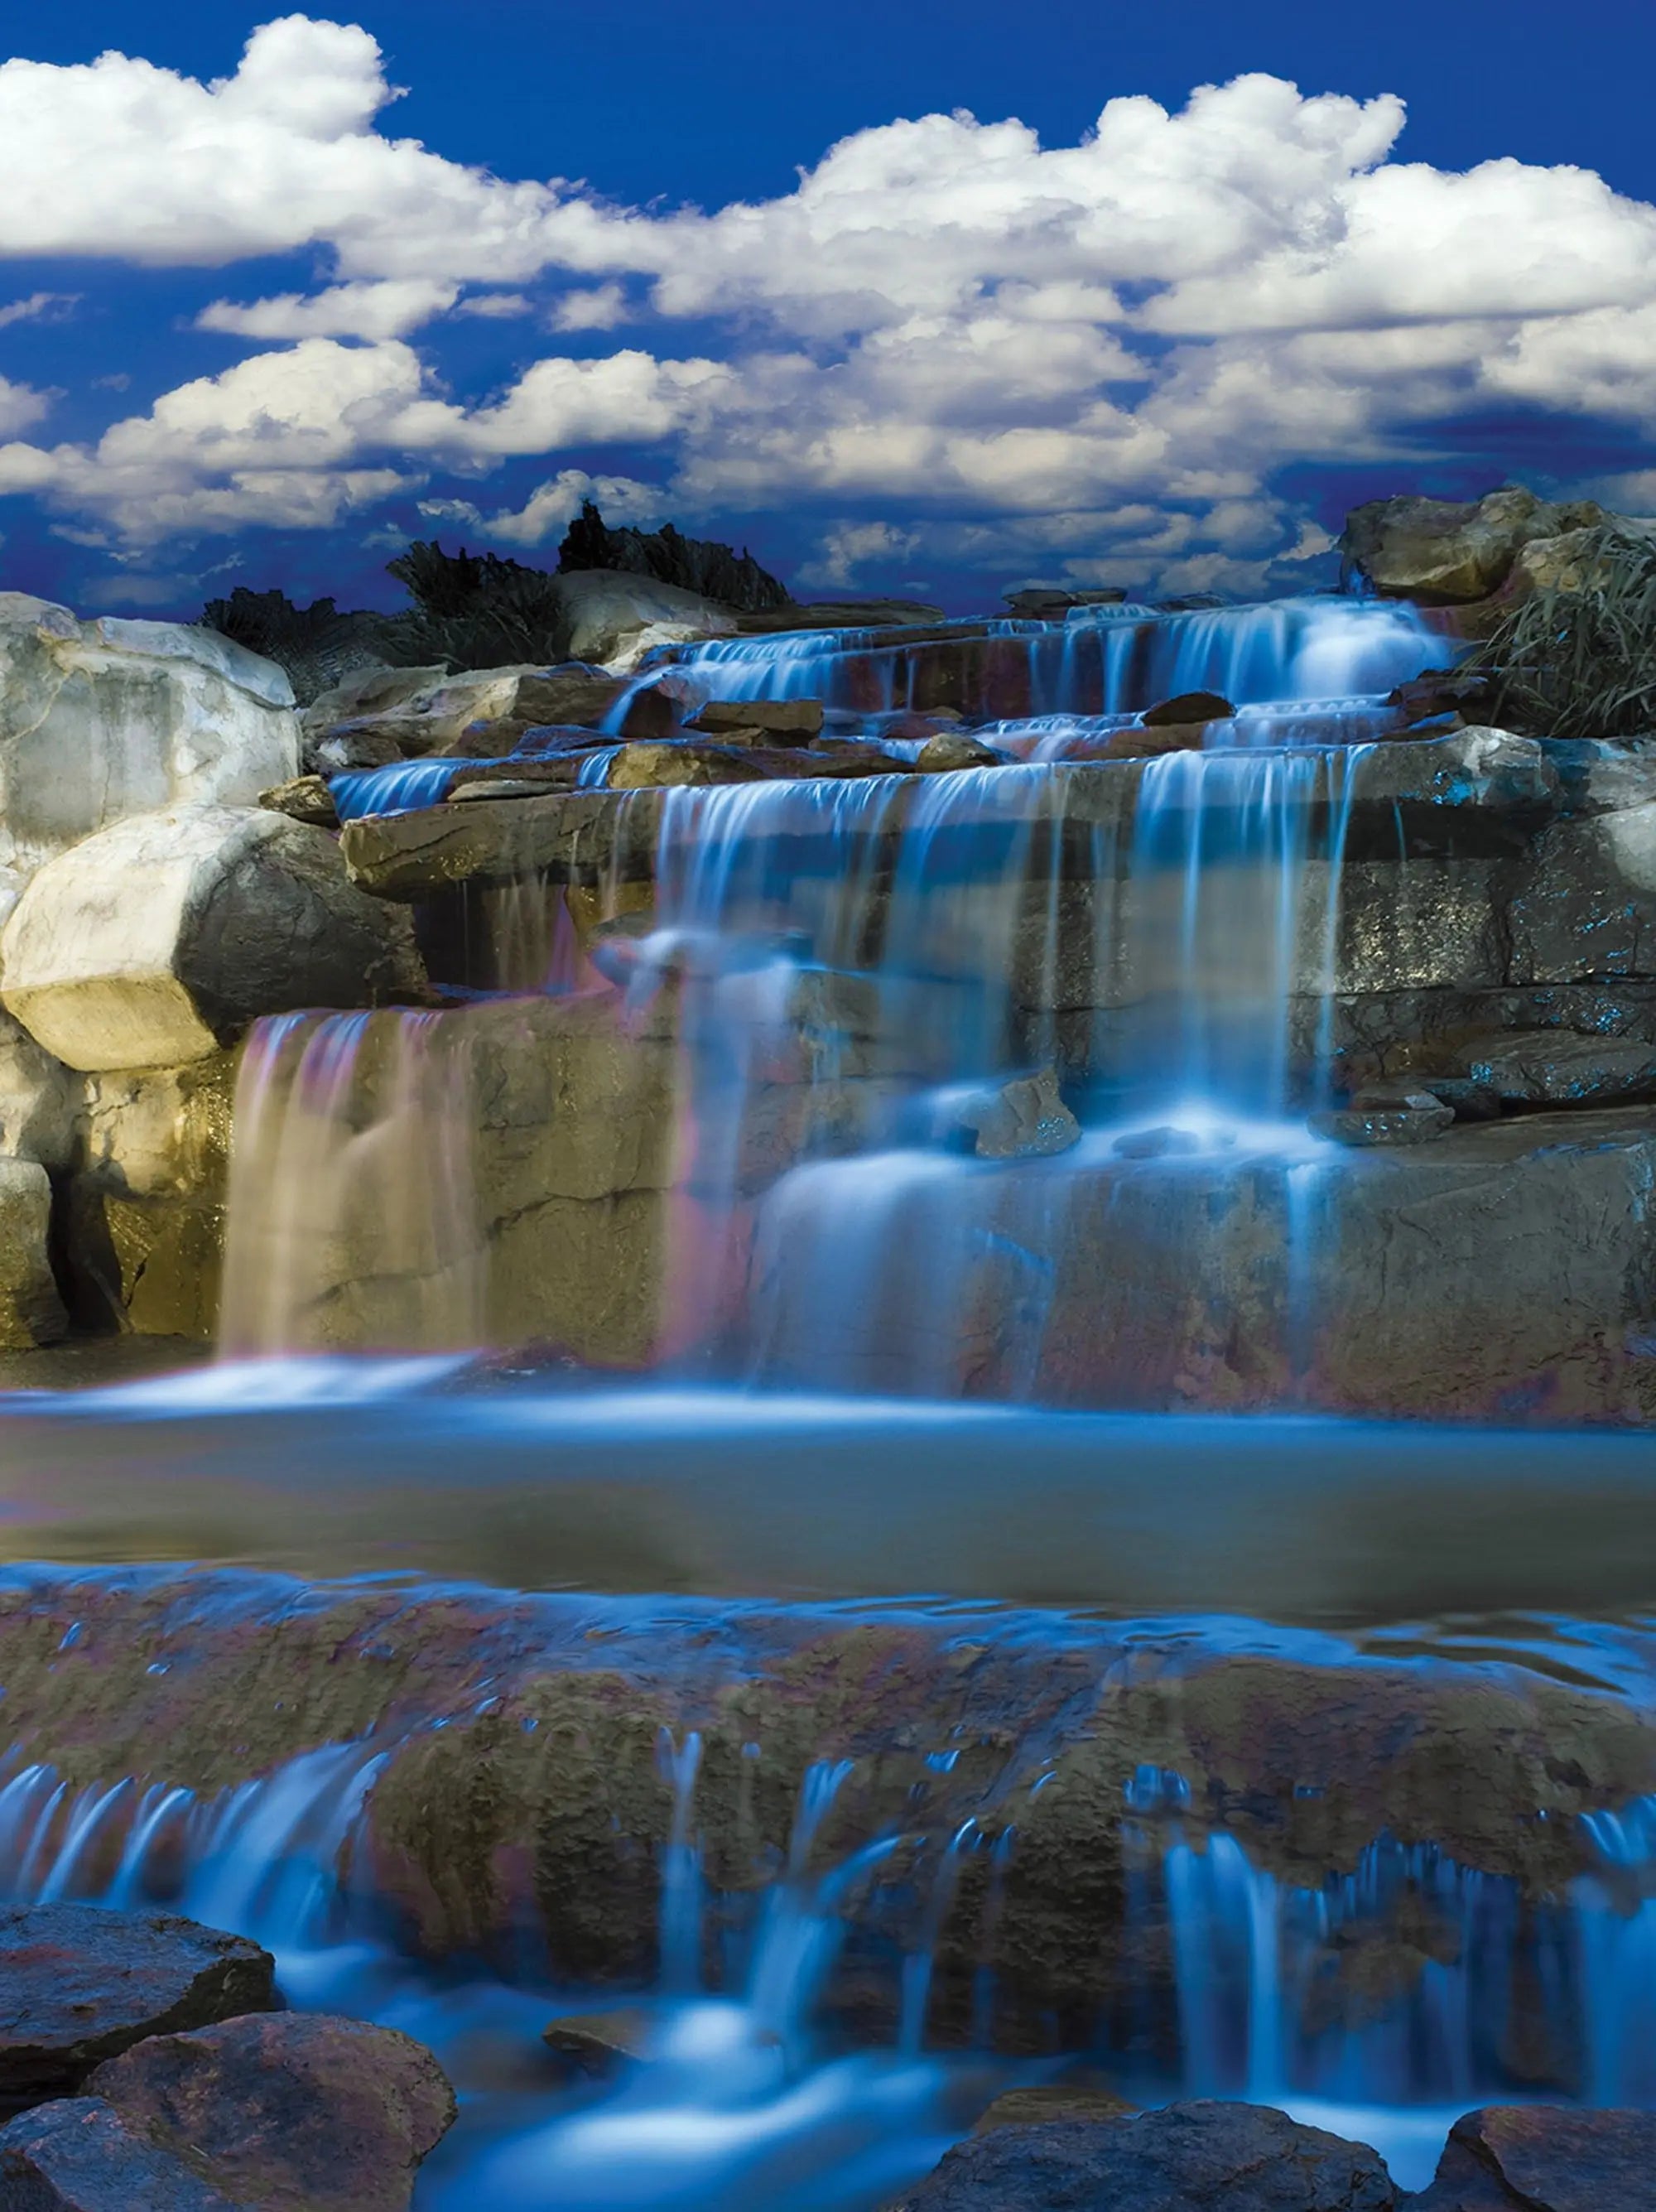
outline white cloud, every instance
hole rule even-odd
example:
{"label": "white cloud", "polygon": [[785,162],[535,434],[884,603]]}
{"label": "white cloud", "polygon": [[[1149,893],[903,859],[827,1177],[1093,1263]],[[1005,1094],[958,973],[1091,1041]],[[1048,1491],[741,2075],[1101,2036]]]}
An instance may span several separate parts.
{"label": "white cloud", "polygon": [[464,317],[489,319],[513,319],[528,315],[533,311],[533,302],[524,294],[514,292],[491,292],[472,295],[460,300],[453,308],[453,313]]}
{"label": "white cloud", "polygon": [[52,395],[21,383],[12,382],[0,376],[0,439],[32,427],[46,415],[50,409]]}
{"label": "white cloud", "polygon": [[621,284],[613,283],[597,288],[579,289],[567,293],[555,302],[548,318],[551,328],[566,332],[610,329],[628,319],[629,312],[625,289]]}
{"label": "white cloud", "polygon": [[915,533],[883,521],[840,524],[827,532],[817,557],[800,570],[800,580],[809,586],[846,586],[853,584],[868,568],[904,561],[917,550],[920,541]]}
{"label": "white cloud", "polygon": [[54,322],[66,319],[78,303],[79,295],[50,291],[37,291],[32,295],[0,306],[0,329],[24,322]]}
{"label": "white cloud", "polygon": [[462,525],[483,536],[525,547],[541,545],[562,536],[586,499],[596,501],[610,525],[658,526],[664,517],[661,489],[630,478],[609,476],[592,477],[584,471],[569,470],[535,489],[520,511],[504,510],[487,517],[476,503],[459,500],[428,500],[419,502],[421,513],[434,520]]}
{"label": "white cloud", "polygon": [[312,295],[286,294],[242,305],[226,301],[212,301],[196,319],[199,329],[263,340],[300,339],[311,337],[353,337],[373,341],[399,337],[453,307],[459,290],[458,283],[402,279],[339,284]]}

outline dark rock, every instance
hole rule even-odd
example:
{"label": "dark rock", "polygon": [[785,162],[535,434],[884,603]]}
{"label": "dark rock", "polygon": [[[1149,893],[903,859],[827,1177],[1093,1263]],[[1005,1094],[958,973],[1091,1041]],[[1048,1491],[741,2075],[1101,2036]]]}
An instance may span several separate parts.
{"label": "dark rock", "polygon": [[1211,692],[1197,691],[1177,696],[1149,708],[1141,718],[1145,728],[1156,729],[1180,725],[1200,724],[1234,717],[1236,710],[1233,703],[1221,696]]}
{"label": "dark rock", "polygon": [[644,2047],[649,2016],[636,2007],[561,2016],[549,2022],[542,2033],[548,2048],[578,2074],[596,2076],[608,2073],[623,2061],[638,2057]]}
{"label": "dark rock", "polygon": [[1647,2212],[1656,2199],[1656,2113],[1622,2110],[1586,2111],[1557,2106],[1488,2107],[1464,2116],[1453,2129],[1431,2189],[1409,2202],[1416,2212]]}
{"label": "dark rock", "polygon": [[1468,1079],[1502,1101],[1516,1105],[1602,1104],[1656,1092],[1656,1046],[1636,1040],[1544,1031],[1516,1031],[1467,1051]]}
{"label": "dark rock", "polygon": [[1004,601],[1016,618],[1045,621],[1062,620],[1071,607],[1123,604],[1126,599],[1126,591],[1118,588],[1074,589],[1052,586],[1027,586],[1003,594]]}
{"label": "dark rock", "polygon": [[803,699],[789,701],[759,700],[735,702],[714,701],[702,706],[688,726],[716,738],[727,738],[734,732],[753,731],[776,744],[806,744],[822,732],[825,710],[821,701]]}
{"label": "dark rock", "polygon": [[262,806],[310,825],[336,830],[342,825],[328,781],[321,775],[306,775],[260,793],[258,803]]}
{"label": "dark rock", "polygon": [[0,1909],[0,2102],[14,2107],[75,2092],[92,2069],[145,2038],[269,2009],[275,2004],[274,1960],[253,1942],[173,1916],[118,1913],[88,1905],[68,1903]]}
{"label": "dark rock", "polygon": [[947,1095],[943,1109],[949,1137],[983,1159],[1012,1159],[1046,1157],[1069,1150],[1080,1140],[1079,1125],[1060,1096],[1055,1071],[1048,1067],[1000,1083]]}
{"label": "dark rock", "polygon": [[1110,2122],[1070,2121],[998,2128],[959,2144],[907,2199],[905,2212],[1390,2212],[1399,2200],[1383,2164],[1372,2149],[1296,2124],[1280,2112],[1248,2105],[1194,2101]]}
{"label": "dark rock", "polygon": [[980,2136],[999,2128],[1065,2121],[1095,2124],[1129,2118],[1139,2108],[1111,2089],[1069,2081],[1054,2081],[1013,2089],[997,2098],[975,2123],[973,2132]]}
{"label": "dark rock", "polygon": [[247,2207],[304,2207],[306,2212],[406,2212],[416,2167],[453,2122],[454,2093],[433,2054],[401,2032],[330,2016],[283,2013],[238,2018],[195,2033],[155,2035],[97,2070],[87,2087],[113,2108],[128,2129]]}
{"label": "dark rock", "polygon": [[944,610],[929,603],[898,599],[877,599],[832,602],[812,602],[772,611],[737,611],[737,626],[743,635],[785,633],[797,630],[870,628],[898,628],[943,623]]}
{"label": "dark rock", "polygon": [[1421,1089],[1386,1088],[1359,1091],[1346,1108],[1312,1115],[1309,1125],[1317,1135],[1349,1146],[1415,1145],[1442,1135],[1456,1121],[1456,1112],[1434,1092]]}
{"label": "dark rock", "polygon": [[1171,1125],[1162,1125],[1149,1128],[1128,1132],[1115,1139],[1111,1149],[1122,1158],[1143,1159],[1196,1153],[1202,1149],[1201,1141],[1193,1133]]}
{"label": "dark rock", "polygon": [[939,732],[926,739],[914,763],[922,774],[945,773],[1003,764],[1003,757],[990,747],[961,731]]}
{"label": "dark rock", "polygon": [[0,2204],[8,2212],[248,2212],[129,2126],[106,2102],[94,2097],[57,2100],[15,2119],[0,2131]]}
{"label": "dark rock", "polygon": [[1433,1076],[1422,1086],[1453,1111],[1457,1121],[1478,1122],[1500,1119],[1503,1108],[1499,1091],[1468,1076]]}

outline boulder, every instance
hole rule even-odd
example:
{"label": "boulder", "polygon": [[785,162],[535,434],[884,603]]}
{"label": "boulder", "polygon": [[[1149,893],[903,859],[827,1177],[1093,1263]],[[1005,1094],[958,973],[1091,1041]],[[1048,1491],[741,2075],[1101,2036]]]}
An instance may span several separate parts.
{"label": "boulder", "polygon": [[1549,504],[1523,487],[1507,486],[1472,502],[1447,501],[1412,495],[1368,502],[1349,514],[1340,543],[1344,559],[1383,596],[1410,598],[1429,605],[1466,603],[1486,599],[1506,585],[1522,546],[1600,524],[1606,519],[1603,509],[1592,501]]}
{"label": "boulder", "polygon": [[1049,1067],[973,1091],[945,1093],[941,1111],[946,1135],[981,1158],[1004,1160],[1046,1157],[1069,1150],[1080,1140],[1080,1126],[1061,1097],[1054,1069]]}
{"label": "boulder", "polygon": [[337,807],[327,781],[322,775],[312,774],[299,777],[260,793],[258,801],[261,806],[309,825],[336,831],[341,825]]}
{"label": "boulder", "polygon": [[186,805],[252,805],[261,791],[294,776],[298,771],[299,728],[290,683],[284,672],[216,632],[189,624],[110,618],[82,622],[66,609],[19,593],[0,593],[0,869],[21,877],[79,841],[129,817]]}
{"label": "boulder", "polygon": [[196,2030],[154,2035],[93,2073],[86,2092],[112,2106],[125,2128],[252,2212],[302,2206],[305,2212],[407,2212],[416,2167],[452,2124],[457,2106],[453,2090],[432,2053],[406,2034],[343,2017],[267,2012]]}
{"label": "boulder", "polygon": [[1118,588],[1075,589],[1049,586],[1026,586],[1003,594],[1004,602],[1016,618],[1061,622],[1072,607],[1119,605],[1126,601],[1126,591]]}
{"label": "boulder", "polygon": [[602,2011],[561,2015],[549,2022],[542,2033],[547,2047],[574,2073],[596,2077],[614,2071],[622,2063],[639,2057],[646,2047],[651,2021],[649,2014],[641,2008],[622,2007]]}
{"label": "boulder", "polygon": [[1432,2187],[1410,2202],[1413,2212],[1647,2212],[1656,2192],[1656,2116],[1647,2112],[1531,2106],[1483,2108],[1464,2116],[1453,2128]]}
{"label": "boulder", "polygon": [[825,717],[823,705],[819,700],[792,700],[713,701],[700,708],[688,726],[715,738],[727,739],[734,732],[758,732],[761,740],[779,744],[807,744],[822,732]]}
{"label": "boulder", "polygon": [[923,774],[944,773],[1000,765],[1004,756],[961,731],[949,731],[937,732],[926,739],[916,758],[916,766]]}
{"label": "boulder", "polygon": [[627,653],[647,628],[667,627],[683,639],[733,635],[738,623],[734,611],[699,594],[630,572],[601,569],[563,571],[557,577],[558,593],[565,624],[564,648],[573,659],[612,665]]}
{"label": "boulder", "polygon": [[42,1048],[13,1017],[0,1010],[0,1158],[31,1161],[52,1170],[67,1169],[74,1157],[82,1101],[81,1078]]}
{"label": "boulder", "polygon": [[55,1341],[66,1333],[67,1319],[48,1256],[52,1206],[52,1186],[45,1168],[34,1161],[0,1158],[0,1347],[27,1348]]}
{"label": "boulder", "polygon": [[175,1066],[205,1056],[237,1036],[257,1015],[308,1006],[354,1006],[421,993],[424,980],[407,921],[358,891],[348,878],[337,842],[324,831],[259,808],[196,807],[132,817],[93,836],[37,872],[0,937],[0,996],[13,1016],[55,1057],[80,1070]]}
{"label": "boulder", "polygon": [[1234,705],[1221,695],[1202,690],[1176,696],[1147,708],[1141,719],[1143,726],[1148,729],[1162,729],[1233,718],[1236,711]]}
{"label": "boulder", "polygon": [[250,1941],[177,1917],[114,1911],[89,1905],[61,1903],[0,1909],[0,2102],[15,2107],[76,2093],[93,2069],[151,2036],[191,2029],[275,2006],[274,1960]]}
{"label": "boulder", "polygon": [[1340,1144],[1357,1147],[1418,1144],[1442,1135],[1457,1120],[1454,1108],[1425,1088],[1385,1088],[1359,1091],[1345,1108],[1312,1115],[1310,1125],[1314,1133]]}
{"label": "boulder", "polygon": [[96,2098],[70,2098],[52,2102],[15,2118],[0,2131],[0,2202],[12,2212],[249,2212],[249,2207],[226,2197],[187,2166],[126,2124],[107,2103]]}
{"label": "boulder", "polygon": [[[504,757],[547,726],[595,729],[628,695],[629,684],[616,676],[579,661],[549,667],[527,664],[455,674],[428,669],[383,672],[403,680],[356,687],[347,685],[323,696],[305,715],[306,767],[326,774],[391,764],[396,760],[446,754],[465,758]],[[626,733],[641,738],[664,736],[673,726],[678,702],[670,691],[651,688],[628,699]]]}
{"label": "boulder", "polygon": [[1466,1078],[1472,1085],[1505,1104],[1518,1106],[1592,1105],[1656,1095],[1656,1045],[1642,1040],[1583,1035],[1556,1030],[1515,1030],[1468,1048],[1465,1057]]}
{"label": "boulder", "polygon": [[611,764],[607,786],[612,792],[663,787],[703,786],[747,782],[761,779],[765,771],[752,757],[752,750],[743,746],[681,742],[674,743],[632,743],[622,746]]}
{"label": "boulder", "polygon": [[1281,2112],[1250,2105],[1194,2101],[1102,2124],[1076,2120],[996,2128],[961,2142],[906,2200],[905,2212],[1059,2212],[1059,2208],[1116,2212],[1391,2212],[1399,2200],[1384,2165],[1373,2149],[1295,2123]]}

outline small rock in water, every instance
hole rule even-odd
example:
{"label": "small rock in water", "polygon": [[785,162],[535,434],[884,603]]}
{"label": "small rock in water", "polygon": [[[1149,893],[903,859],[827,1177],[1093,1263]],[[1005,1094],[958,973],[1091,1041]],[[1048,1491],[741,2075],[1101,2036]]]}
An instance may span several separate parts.
{"label": "small rock in water", "polygon": [[1314,1134],[1351,1147],[1414,1145],[1440,1137],[1455,1123],[1454,1108],[1442,1101],[1436,1093],[1424,1090],[1386,1088],[1358,1091],[1346,1108],[1312,1115],[1309,1124]]}
{"label": "small rock in water", "polygon": [[452,2124],[457,2106],[452,2088],[430,2051],[403,2033],[346,2018],[281,2012],[233,2020],[195,2033],[154,2036],[99,2069],[88,2083],[88,2095],[103,2099],[132,2133],[191,2168],[240,2207],[305,2208],[305,2212],[407,2212],[416,2167]]}
{"label": "small rock in water", "polygon": [[247,1940],[172,1916],[118,1912],[88,1905],[65,1903],[0,1910],[0,2106],[11,2109],[77,2091],[92,2070],[149,2036],[268,2011],[276,2002],[271,1954]]}
{"label": "small rock in water", "polygon": [[639,2057],[644,2047],[649,2016],[639,2008],[623,2008],[613,2010],[563,2015],[547,2024],[542,2037],[551,2052],[567,2062],[573,2072],[596,2076],[609,2072],[623,2061]]}
{"label": "small rock in water", "polygon": [[99,2098],[62,2099],[26,2113],[0,2130],[0,2205],[27,2212],[250,2212],[247,2204],[225,2197],[177,2159],[149,2141]]}
{"label": "small rock in water", "polygon": [[1392,2212],[1398,2197],[1381,2160],[1373,2149],[1297,2124],[1280,2111],[1241,2104],[1191,2102],[1109,2121],[1067,2120],[997,2127],[958,2144],[905,2201],[902,2212],[1052,2212],[1059,2206],[1110,2212]]}
{"label": "small rock in water", "polygon": [[1656,2114],[1629,2110],[1587,2110],[1543,2106],[1485,2108],[1464,2116],[1453,2128],[1432,2187],[1410,2201],[1411,2212],[1647,2212],[1656,2199]]}
{"label": "small rock in water", "polygon": [[1116,1139],[1112,1148],[1116,1154],[1127,1159],[1145,1159],[1175,1155],[1189,1155],[1203,1150],[1201,1140],[1194,1133],[1170,1125],[1161,1125],[1151,1128],[1129,1132]]}
{"label": "small rock in water", "polygon": [[1141,716],[1143,726],[1151,729],[1175,726],[1198,724],[1233,718],[1236,711],[1234,704],[1220,695],[1202,690],[1176,696],[1153,706]]}
{"label": "small rock in water", "polygon": [[1068,1150],[1079,1141],[1080,1126],[1061,1097],[1055,1071],[1049,1067],[969,1093],[956,1093],[948,1100],[949,1134],[979,1158],[991,1159],[1014,1159],[1051,1156]]}
{"label": "small rock in water", "polygon": [[917,757],[917,765],[923,773],[949,772],[1002,764],[1002,756],[986,744],[961,732],[940,732],[928,738]]}

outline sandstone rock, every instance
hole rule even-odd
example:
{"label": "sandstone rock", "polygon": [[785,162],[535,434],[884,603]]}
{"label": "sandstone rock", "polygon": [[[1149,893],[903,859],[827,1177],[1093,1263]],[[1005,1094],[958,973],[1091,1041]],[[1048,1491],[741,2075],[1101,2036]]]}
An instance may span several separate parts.
{"label": "sandstone rock", "polygon": [[757,731],[772,742],[805,744],[822,732],[825,712],[821,701],[803,699],[787,701],[763,700],[707,702],[698,710],[690,726],[718,738],[735,731]]}
{"label": "sandstone rock", "polygon": [[234,2202],[125,2124],[107,2103],[97,2098],[67,2098],[25,2113],[0,2130],[0,2202],[12,2212],[250,2212],[247,2203]]}
{"label": "sandstone rock", "polygon": [[1416,1145],[1442,1135],[1456,1121],[1454,1109],[1425,1089],[1386,1089],[1357,1092],[1347,1108],[1313,1114],[1310,1125],[1316,1134],[1349,1146]]}
{"label": "sandstone rock", "polygon": [[1153,729],[1200,724],[1234,717],[1236,710],[1233,703],[1218,694],[1198,691],[1174,696],[1147,709],[1141,719],[1143,727]]}
{"label": "sandstone rock", "polygon": [[1108,2208],[1108,2212],[1392,2212],[1398,2194],[1374,2151],[1295,2123],[1282,2112],[1259,2106],[1196,2102],[1099,2124],[1076,2121],[997,2129],[959,2144],[907,2199],[904,2212],[1054,2212],[1058,2207]]}
{"label": "sandstone rock", "polygon": [[1481,1042],[1466,1053],[1466,1072],[1469,1083],[1508,1105],[1597,1105],[1656,1094],[1656,1045],[1639,1040],[1574,1035],[1556,1030],[1520,1031]]}
{"label": "sandstone rock", "polygon": [[622,801],[611,790],[579,791],[459,808],[443,806],[348,822],[340,848],[353,882],[381,897],[411,901],[475,878],[488,882],[543,873],[561,880],[628,882],[650,875],[659,830],[658,801],[642,793]]}
{"label": "sandstone rock", "polygon": [[87,1069],[174,1066],[213,1053],[258,1015],[306,1006],[355,1006],[422,991],[423,977],[407,923],[357,891],[347,878],[337,845],[324,832],[262,810],[199,807],[135,817],[90,838],[36,874],[0,938],[5,1006],[39,1042],[71,1066]]}
{"label": "sandstone rock", "polygon": [[1524,488],[1508,486],[1473,502],[1445,501],[1412,495],[1368,502],[1349,514],[1341,542],[1344,556],[1384,596],[1411,598],[1429,605],[1471,602],[1486,598],[1506,584],[1520,548],[1533,539],[1549,538],[1603,521],[1604,512],[1592,501],[1548,504]]}
{"label": "sandstone rock", "polygon": [[1556,536],[1536,538],[1520,546],[1503,588],[1503,597],[1514,598],[1548,589],[1574,594],[1592,587],[1609,573],[1611,564],[1597,551],[1604,517],[1600,516],[1586,527],[1565,530]]}
{"label": "sandstone rock", "polygon": [[130,816],[182,805],[252,805],[261,791],[297,774],[299,732],[286,673],[213,630],[191,625],[112,618],[80,623],[68,610],[17,593],[0,593],[0,868],[27,872],[88,836]]}
{"label": "sandstone rock", "polygon": [[1418,2212],[1645,2212],[1652,2201],[1656,2165],[1656,2115],[1644,2112],[1531,2106],[1484,2108],[1465,2115],[1454,2124],[1432,2187],[1408,2202]]}
{"label": "sandstone rock", "polygon": [[251,2208],[305,2207],[305,2212],[407,2212],[416,2169],[453,2122],[455,2094],[430,2051],[402,2033],[327,2015],[266,2012],[186,2033],[157,2033],[94,2071],[87,2094],[106,2100],[129,2130],[191,2169],[238,2204]]}
{"label": "sandstone rock", "polygon": [[0,1909],[0,1984],[6,1996],[0,2019],[0,2100],[17,2106],[75,2093],[93,2069],[147,2039],[270,2008],[275,2002],[273,1959],[252,1942],[176,1917],[112,1911],[88,1905],[54,1904]]}
{"label": "sandstone rock", "polygon": [[48,1257],[52,1194],[45,1169],[34,1161],[0,1158],[0,1345],[13,1349],[54,1342],[66,1333],[68,1322]]}
{"label": "sandstone rock", "polygon": [[984,1159],[1010,1159],[1046,1157],[1069,1150],[1079,1141],[1081,1127],[1060,1096],[1055,1071],[1048,1067],[971,1092],[945,1094],[941,1109],[943,1121],[955,1140]]}
{"label": "sandstone rock", "polygon": [[326,780],[319,775],[306,775],[259,793],[259,805],[312,826],[337,830],[341,825],[337,809]]}
{"label": "sandstone rock", "polygon": [[543,797],[549,792],[574,790],[579,784],[579,762],[573,758],[561,762],[537,762],[501,766],[487,773],[467,772],[450,786],[445,800],[447,805],[465,805],[504,799]]}
{"label": "sandstone rock", "polygon": [[0,1158],[32,1161],[53,1170],[68,1168],[74,1158],[82,1102],[80,1077],[45,1051],[13,1017],[0,1010]]}
{"label": "sandstone rock", "polygon": [[920,773],[943,773],[1000,765],[1003,757],[990,747],[962,732],[940,732],[926,738],[915,763]]}
{"label": "sandstone rock", "polygon": [[637,2008],[621,2008],[613,2010],[563,2015],[549,2022],[542,2033],[546,2045],[576,2073],[594,2077],[608,2073],[627,2060],[638,2057],[645,2048],[650,2015]]}
{"label": "sandstone rock", "polygon": [[611,764],[608,787],[615,792],[670,786],[702,786],[758,781],[764,772],[744,747],[684,743],[634,743],[623,746]]}

